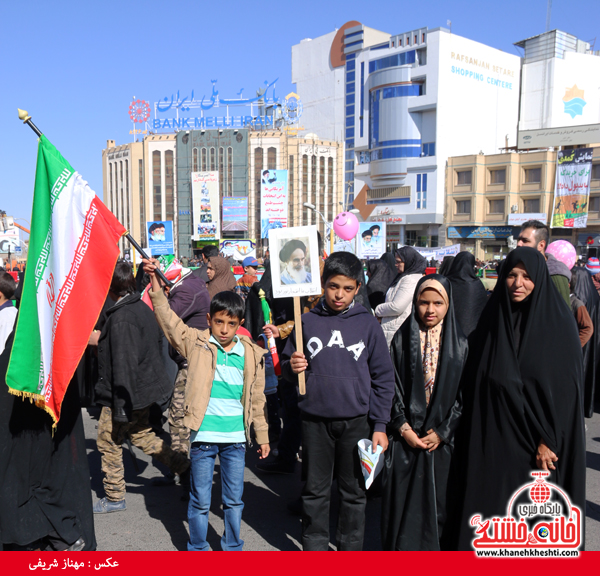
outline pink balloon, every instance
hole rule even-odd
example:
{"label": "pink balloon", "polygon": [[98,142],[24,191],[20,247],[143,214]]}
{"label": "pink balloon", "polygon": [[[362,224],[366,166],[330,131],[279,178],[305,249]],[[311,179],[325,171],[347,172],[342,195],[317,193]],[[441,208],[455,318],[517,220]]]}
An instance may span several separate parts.
{"label": "pink balloon", "polygon": [[359,228],[359,223],[357,218],[353,213],[347,212],[342,212],[335,217],[333,224],[335,234],[344,240],[350,240],[356,236]]}
{"label": "pink balloon", "polygon": [[545,252],[552,254],[556,258],[567,266],[570,270],[575,264],[577,257],[575,248],[569,241],[563,240],[558,240],[549,244]]}

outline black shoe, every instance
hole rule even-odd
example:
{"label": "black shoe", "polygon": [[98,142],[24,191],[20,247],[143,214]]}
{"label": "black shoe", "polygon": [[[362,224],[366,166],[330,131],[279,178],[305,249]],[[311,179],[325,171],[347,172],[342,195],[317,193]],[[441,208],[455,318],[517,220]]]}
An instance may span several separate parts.
{"label": "black shoe", "polygon": [[277,459],[269,462],[261,462],[257,463],[256,468],[261,471],[266,473],[287,474],[293,474],[295,471],[295,462],[286,462],[282,460]]}
{"label": "black shoe", "polygon": [[292,501],[287,504],[287,510],[292,514],[299,517],[302,516],[302,501],[301,497],[300,497],[295,500]]}
{"label": "black shoe", "polygon": [[167,472],[164,476],[160,477],[153,478],[151,482],[152,486],[161,487],[173,485],[175,484],[175,476],[172,472]]}
{"label": "black shoe", "polygon": [[179,480],[178,484],[183,487],[186,488],[189,492],[190,484],[190,479],[191,469],[189,466],[185,471],[179,474]]}
{"label": "black shoe", "polygon": [[86,545],[84,540],[81,536],[78,540],[67,548],[66,551],[82,551]]}

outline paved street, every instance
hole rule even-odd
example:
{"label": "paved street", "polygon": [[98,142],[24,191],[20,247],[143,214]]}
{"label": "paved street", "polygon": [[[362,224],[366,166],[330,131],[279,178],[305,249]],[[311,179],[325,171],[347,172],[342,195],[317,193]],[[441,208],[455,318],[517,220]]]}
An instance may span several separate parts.
{"label": "paved street", "polygon": [[[98,549],[117,551],[150,550],[163,551],[185,550],[188,537],[187,520],[187,503],[180,500],[181,490],[178,486],[153,487],[150,480],[161,473],[140,450],[134,448],[140,471],[137,475],[127,448],[123,448],[127,486],[127,511],[95,517]],[[295,475],[267,475],[256,472],[255,467],[258,457],[253,450],[248,453],[244,494],[245,508],[243,513],[242,534],[246,550],[300,550],[300,519],[287,511],[287,504],[300,495],[300,467]],[[586,550],[600,550],[600,413],[587,423],[587,509]],[[96,427],[99,410],[83,411],[87,446],[92,477],[93,500],[103,496],[99,454],[96,449]],[[212,549],[218,550],[223,527],[219,484],[214,484],[208,540]],[[379,550],[379,522],[381,500],[375,497],[368,504],[365,550]],[[332,525],[332,535],[336,531]]]}

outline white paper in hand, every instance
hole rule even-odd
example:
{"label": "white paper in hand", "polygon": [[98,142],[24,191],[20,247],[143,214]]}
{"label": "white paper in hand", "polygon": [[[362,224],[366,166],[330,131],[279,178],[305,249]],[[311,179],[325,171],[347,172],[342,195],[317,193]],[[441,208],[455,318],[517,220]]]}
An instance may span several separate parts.
{"label": "white paper in hand", "polygon": [[381,457],[383,450],[379,444],[377,447],[375,453],[372,453],[372,441],[367,439],[362,439],[357,443],[361,466],[367,490],[371,486],[372,482],[382,469],[384,460]]}

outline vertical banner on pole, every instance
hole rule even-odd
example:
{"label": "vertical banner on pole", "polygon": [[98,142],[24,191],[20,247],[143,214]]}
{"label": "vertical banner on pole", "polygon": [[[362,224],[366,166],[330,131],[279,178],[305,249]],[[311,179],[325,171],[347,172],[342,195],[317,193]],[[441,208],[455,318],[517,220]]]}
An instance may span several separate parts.
{"label": "vertical banner on pole", "polygon": [[551,227],[578,228],[585,228],[587,224],[590,186],[593,152],[593,148],[583,148],[558,151],[557,158],[554,204]]}
{"label": "vertical banner on pole", "polygon": [[211,171],[209,172],[192,172],[191,176],[192,180],[193,231],[192,240],[218,240],[220,237],[220,209],[219,186],[219,171]]}
{"label": "vertical banner on pole", "polygon": [[264,170],[261,175],[261,238],[269,238],[269,230],[287,228],[288,212],[288,170]]}

